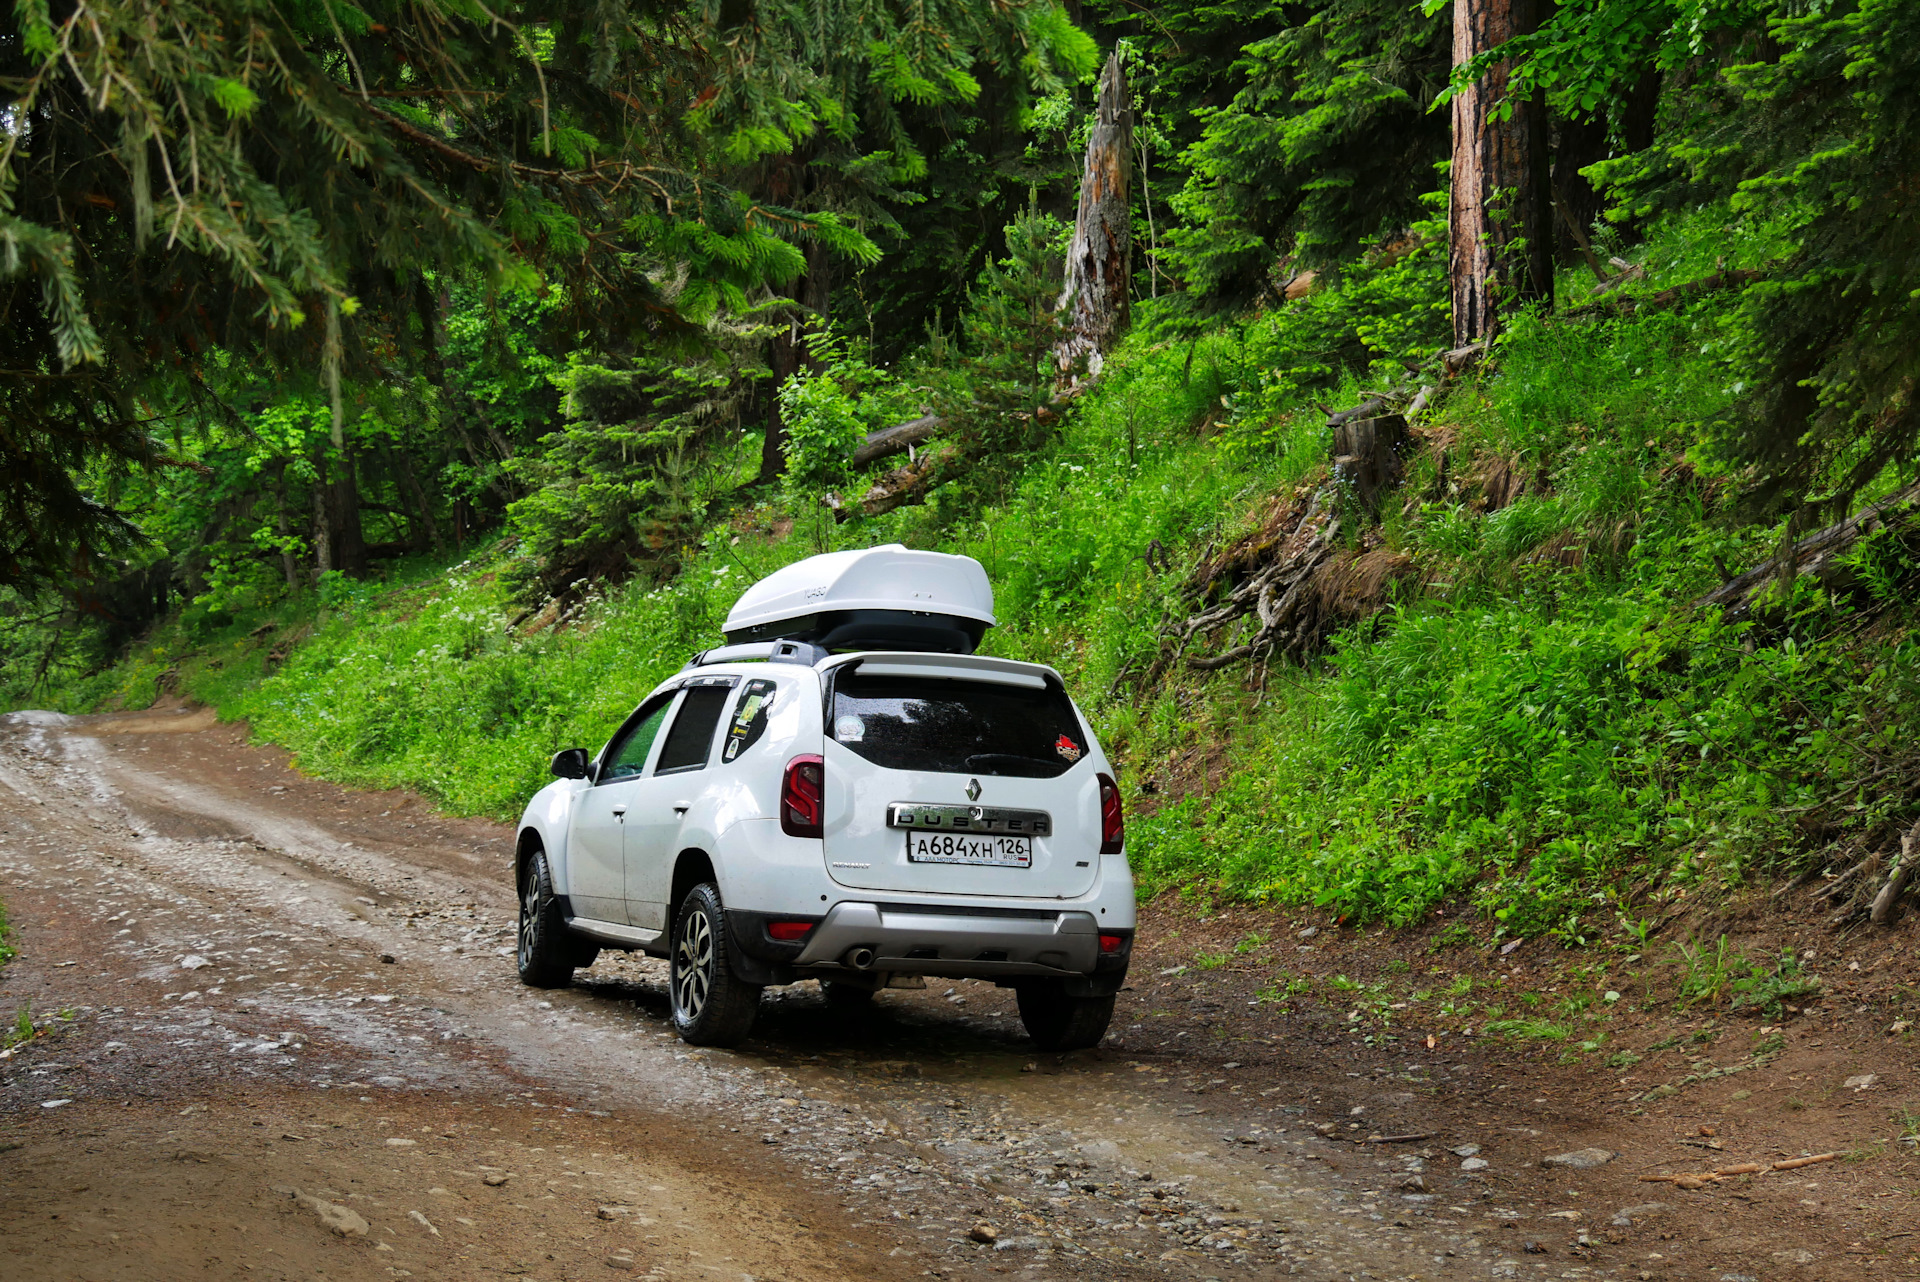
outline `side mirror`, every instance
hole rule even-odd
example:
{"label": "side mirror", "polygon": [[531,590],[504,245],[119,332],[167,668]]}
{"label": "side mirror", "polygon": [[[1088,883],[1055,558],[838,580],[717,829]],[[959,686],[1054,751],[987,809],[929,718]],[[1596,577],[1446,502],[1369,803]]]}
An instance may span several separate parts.
{"label": "side mirror", "polygon": [[589,755],[586,749],[577,747],[563,750],[555,754],[551,762],[550,770],[554,776],[564,779],[584,779],[590,777]]}

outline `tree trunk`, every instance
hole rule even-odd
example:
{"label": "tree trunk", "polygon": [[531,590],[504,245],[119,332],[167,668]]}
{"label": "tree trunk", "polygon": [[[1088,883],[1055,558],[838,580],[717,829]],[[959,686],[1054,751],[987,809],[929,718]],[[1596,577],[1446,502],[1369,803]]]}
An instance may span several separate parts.
{"label": "tree trunk", "polygon": [[795,301],[811,315],[801,314],[773,339],[770,360],[774,395],[769,408],[768,425],[764,439],[759,481],[771,481],[782,473],[785,467],[784,449],[786,432],[777,393],[788,377],[813,363],[805,338],[807,332],[826,325],[831,301],[831,261],[826,247],[816,243],[806,245],[807,272],[796,284]]}
{"label": "tree trunk", "polygon": [[1105,355],[1128,323],[1130,310],[1131,216],[1129,196],[1133,123],[1124,71],[1117,50],[1109,59],[1100,82],[1095,124],[1088,141],[1075,228],[1066,266],[1066,281],[1059,308],[1066,313],[1069,335],[1055,352],[1063,379],[1070,385],[1097,379]]}
{"label": "tree trunk", "polygon": [[323,445],[315,467],[315,480],[312,487],[313,525],[313,546],[316,580],[334,569],[330,507],[331,487],[328,481],[327,461]]}
{"label": "tree trunk", "polygon": [[1608,157],[1608,115],[1598,111],[1583,122],[1565,118],[1556,123],[1551,177],[1553,201],[1560,216],[1555,231],[1555,262],[1566,267],[1583,262],[1604,281],[1606,275],[1590,243],[1591,229],[1604,204],[1597,190],[1580,170]]}
{"label": "tree trunk", "polygon": [[[1449,265],[1456,346],[1465,346],[1494,334],[1501,311],[1515,304],[1552,297],[1552,233],[1545,111],[1541,97],[1515,102],[1507,101],[1508,66],[1501,62],[1453,98]],[[1454,0],[1454,66],[1536,28],[1538,0]]]}
{"label": "tree trunk", "polygon": [[355,454],[350,447],[342,450],[330,500],[333,542],[334,567],[353,578],[364,577],[368,567],[363,529],[360,514],[360,498]]}
{"label": "tree trunk", "polygon": [[413,510],[418,513],[418,519],[424,529],[428,542],[436,553],[443,547],[440,532],[432,513],[432,509],[410,460],[403,449],[395,451],[395,466],[401,480],[405,485],[413,501]]}
{"label": "tree trunk", "polygon": [[275,468],[276,532],[281,541],[280,557],[287,586],[290,593],[298,588],[296,560],[286,541],[291,531],[291,516],[288,506],[286,475],[287,467],[286,461],[282,459]]}

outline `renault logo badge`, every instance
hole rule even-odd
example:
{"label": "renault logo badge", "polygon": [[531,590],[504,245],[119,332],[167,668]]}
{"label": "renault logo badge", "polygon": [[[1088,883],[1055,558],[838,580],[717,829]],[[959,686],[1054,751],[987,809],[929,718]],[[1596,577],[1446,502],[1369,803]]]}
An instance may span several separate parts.
{"label": "renault logo badge", "polygon": [[974,801],[978,799],[982,791],[980,783],[977,779],[970,779],[969,783],[965,791],[970,801]]}

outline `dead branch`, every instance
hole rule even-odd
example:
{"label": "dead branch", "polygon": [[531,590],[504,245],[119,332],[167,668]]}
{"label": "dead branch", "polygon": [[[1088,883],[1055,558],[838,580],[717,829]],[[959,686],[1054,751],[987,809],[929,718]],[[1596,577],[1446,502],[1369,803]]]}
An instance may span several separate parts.
{"label": "dead branch", "polygon": [[1920,822],[1916,822],[1912,829],[1902,838],[1900,855],[1896,858],[1885,882],[1872,902],[1869,914],[1870,921],[1877,926],[1887,925],[1893,920],[1898,903],[1908,884],[1916,855],[1920,855]]}
{"label": "dead branch", "polygon": [[1800,1169],[1807,1166],[1836,1160],[1843,1155],[1836,1151],[1817,1155],[1785,1160],[1773,1163],[1771,1169],[1777,1171]]}
{"label": "dead branch", "polygon": [[1920,500],[1920,482],[1915,482],[1872,504],[1853,515],[1797,540],[1782,556],[1738,576],[1695,600],[1697,606],[1719,605],[1728,623],[1748,617],[1770,582],[1800,576],[1813,576],[1829,587],[1836,587],[1844,576],[1836,563],[1860,538],[1886,528],[1900,528],[1915,524],[1920,515],[1914,508]]}
{"label": "dead branch", "polygon": [[1798,1169],[1806,1166],[1836,1160],[1842,1155],[1838,1151],[1823,1154],[1779,1161],[1770,1164],[1751,1162],[1704,1172],[1686,1172],[1667,1174],[1642,1174],[1637,1177],[1640,1182],[1667,1182],[1681,1189],[1698,1189],[1727,1177]]}

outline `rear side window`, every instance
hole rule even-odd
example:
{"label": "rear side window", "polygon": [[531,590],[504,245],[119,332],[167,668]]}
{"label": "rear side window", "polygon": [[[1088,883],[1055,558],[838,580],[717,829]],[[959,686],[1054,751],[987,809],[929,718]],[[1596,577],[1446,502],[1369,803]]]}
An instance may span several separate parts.
{"label": "rear side window", "polygon": [[658,775],[677,770],[701,768],[706,764],[722,712],[732,692],[726,687],[702,686],[688,689],[660,752],[654,773]]}
{"label": "rear side window", "polygon": [[756,679],[747,682],[741,693],[729,726],[722,762],[731,762],[760,739],[766,730],[768,713],[777,695],[777,684],[769,679]]}
{"label": "rear side window", "polygon": [[1063,773],[1082,757],[1088,746],[1069,699],[1055,682],[1040,690],[985,682],[916,677],[867,677],[857,670],[836,675],[828,733],[836,742],[877,765],[893,769],[1050,779]]}

